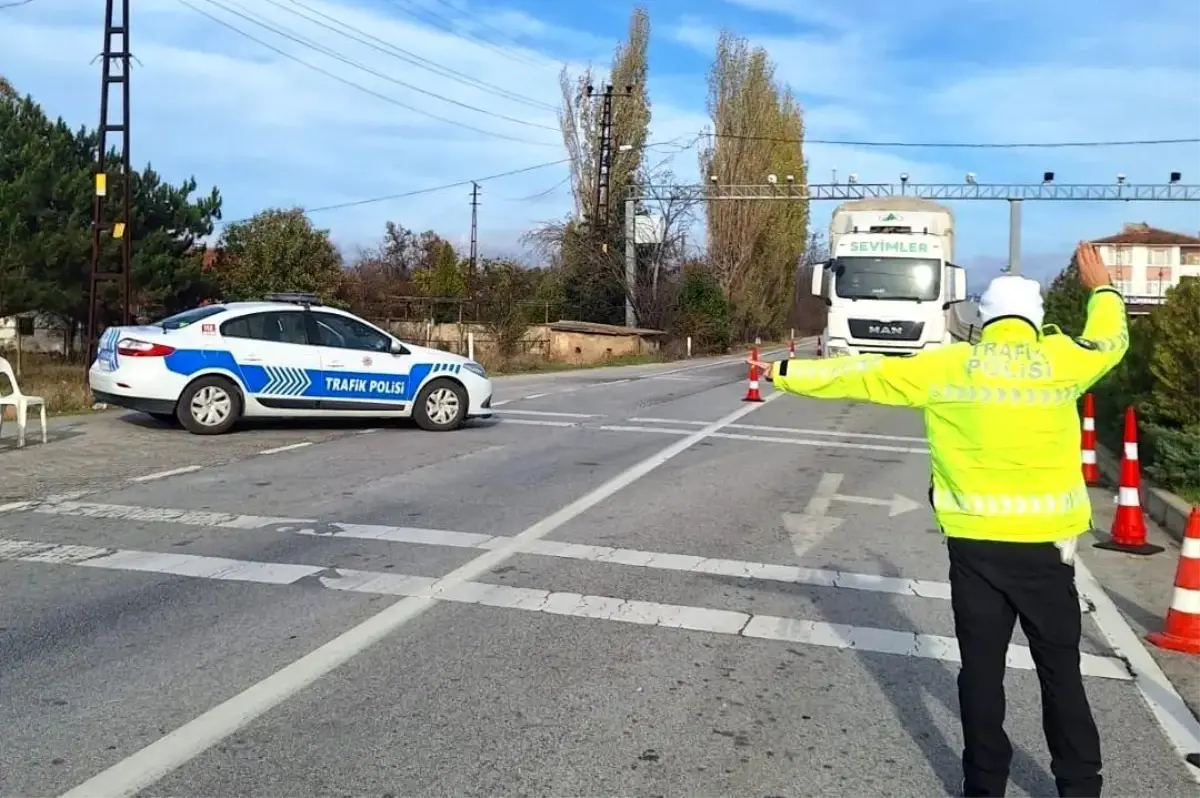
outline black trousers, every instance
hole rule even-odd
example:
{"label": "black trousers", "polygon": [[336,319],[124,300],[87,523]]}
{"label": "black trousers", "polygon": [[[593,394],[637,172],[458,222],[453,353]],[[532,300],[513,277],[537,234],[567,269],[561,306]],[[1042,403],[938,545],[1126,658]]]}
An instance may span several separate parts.
{"label": "black trousers", "polygon": [[1058,548],[1051,544],[1000,543],[949,538],[948,543],[953,612],[962,665],[958,681],[960,712],[964,739],[963,766],[965,796],[1005,796],[1013,750],[1004,729],[1006,706],[1004,687],[1007,649],[1018,617],[1030,647],[1041,687],[1043,729],[1051,756],[1051,767],[1060,796],[1097,797],[1102,791],[1100,739],[1085,692],[1080,667],[1081,616],[1074,579],[1074,566],[1062,563]]}

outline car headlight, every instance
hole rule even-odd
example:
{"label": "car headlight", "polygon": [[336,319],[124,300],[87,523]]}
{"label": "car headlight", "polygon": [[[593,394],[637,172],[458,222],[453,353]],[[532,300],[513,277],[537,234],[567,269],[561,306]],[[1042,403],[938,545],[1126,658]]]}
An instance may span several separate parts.
{"label": "car headlight", "polygon": [[484,367],[478,363],[472,361],[463,364],[463,369],[474,374],[475,374],[481,378],[486,378],[486,373]]}

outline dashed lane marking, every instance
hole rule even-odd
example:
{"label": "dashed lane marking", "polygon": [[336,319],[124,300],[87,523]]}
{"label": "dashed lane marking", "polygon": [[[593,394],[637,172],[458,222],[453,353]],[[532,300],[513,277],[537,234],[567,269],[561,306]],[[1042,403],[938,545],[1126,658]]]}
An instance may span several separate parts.
{"label": "dashed lane marking", "polygon": [[313,441],[304,441],[298,443],[280,446],[259,451],[257,455],[268,455],[275,454],[307,447],[313,445]]}
{"label": "dashed lane marking", "polygon": [[555,418],[571,418],[582,419],[603,418],[602,414],[594,414],[563,412],[542,411],[536,410],[513,409],[501,411],[501,416],[516,415],[525,415],[538,417]]}
{"label": "dashed lane marking", "polygon": [[[686,630],[952,662],[961,661],[957,643],[952,637],[681,605],[491,584],[473,581],[289,564],[236,560],[208,556],[58,545],[0,538],[0,560],[65,565],[288,586],[312,575],[326,589],[477,605]],[[1132,679],[1122,659],[1083,653],[1080,668],[1085,676],[1119,680]],[[1029,647],[1010,644],[1006,660],[1009,668],[1035,670]]]}
{"label": "dashed lane marking", "polygon": [[178,475],[194,472],[206,467],[202,465],[189,465],[176,468],[148,474],[141,476],[131,478],[130,481],[139,483],[152,481]]}

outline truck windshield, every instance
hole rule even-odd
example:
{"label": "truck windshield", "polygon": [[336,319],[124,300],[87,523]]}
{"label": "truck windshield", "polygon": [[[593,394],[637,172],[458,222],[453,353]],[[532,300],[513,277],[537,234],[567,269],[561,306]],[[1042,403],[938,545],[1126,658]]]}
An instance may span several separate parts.
{"label": "truck windshield", "polygon": [[941,261],[935,259],[852,256],[837,258],[834,263],[835,286],[836,296],[851,299],[868,299],[934,301],[940,296]]}

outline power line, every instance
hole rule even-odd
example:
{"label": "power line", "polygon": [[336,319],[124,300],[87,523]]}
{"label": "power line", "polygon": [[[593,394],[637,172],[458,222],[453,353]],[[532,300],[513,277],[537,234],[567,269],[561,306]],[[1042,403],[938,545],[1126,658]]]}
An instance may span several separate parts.
{"label": "power line", "polygon": [[[353,39],[400,60],[439,75],[498,95],[529,106],[555,112],[559,111],[558,107],[517,93],[479,79],[385,41],[371,34],[296,0],[291,0],[292,5],[296,5],[341,27],[358,34],[376,43],[372,43],[325,25],[290,8],[284,10],[339,34]],[[276,6],[281,5],[275,0],[267,0]]]}
{"label": "power line", "polygon": [[1200,138],[1185,138],[1103,141],[990,143],[866,141],[804,138],[785,138],[702,131],[698,136],[723,139],[798,144],[817,144],[865,147],[926,148],[1011,149],[1093,148],[1127,146],[1150,146],[1200,143]]}
{"label": "power line", "polygon": [[[483,109],[430,91],[398,79],[348,58],[337,51],[315,42],[290,29],[263,22],[227,6],[216,0],[204,0],[209,3],[276,34],[379,78],[419,93],[465,109],[521,125],[558,132],[558,128],[539,124]],[[280,5],[272,0],[267,0],[275,5]]]}
{"label": "power line", "polygon": [[[224,27],[288,59],[339,82],[394,105],[438,121],[495,138],[538,146],[555,147],[559,145],[527,140],[501,134],[433,114],[371,89],[304,60],[260,39],[221,19],[197,7],[186,0],[177,0],[183,5]],[[214,0],[206,0],[206,2],[226,8]],[[256,24],[263,24],[251,19]]]}
{"label": "power line", "polygon": [[[542,163],[481,177],[477,177],[400,193],[341,203],[302,209],[306,214],[356,207],[435,193],[535,171],[572,162],[573,158],[567,157],[560,159]],[[673,145],[676,139],[646,144],[644,149]],[[523,199],[534,199],[551,192],[570,179],[570,175],[549,190]],[[250,221],[251,216],[224,223],[225,226]],[[525,201],[520,199],[512,201]]]}
{"label": "power line", "polygon": [[[501,46],[480,37],[456,30],[457,25],[454,21],[425,7],[422,12],[426,15],[440,21],[445,24],[432,23],[436,27],[454,36],[467,39],[496,52],[512,60],[540,66],[541,64],[529,58],[526,54],[516,51],[511,48]],[[417,15],[413,10],[400,6],[396,0],[386,0],[386,2],[402,13],[424,24],[430,24],[428,21]]]}
{"label": "power line", "polygon": [[[360,200],[302,209],[307,214],[355,207],[435,193],[461,187],[539,170],[571,162],[572,158],[566,158],[481,177],[473,178],[399,193]],[[252,217],[247,217],[225,223],[225,226],[249,221]]]}

